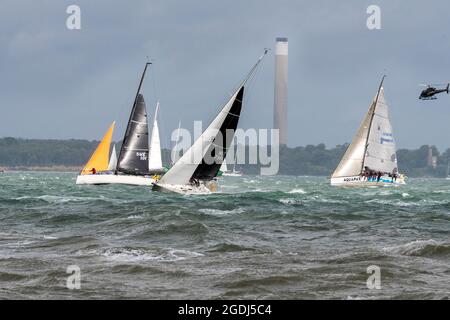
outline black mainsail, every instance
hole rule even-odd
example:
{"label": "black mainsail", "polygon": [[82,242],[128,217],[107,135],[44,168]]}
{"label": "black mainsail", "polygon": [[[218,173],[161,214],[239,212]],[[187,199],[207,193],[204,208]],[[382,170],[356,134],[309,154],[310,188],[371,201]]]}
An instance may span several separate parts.
{"label": "black mainsail", "polygon": [[148,162],[149,150],[149,140],[148,119],[145,102],[143,96],[140,91],[147,68],[150,63],[146,63],[140,82],[128,123],[125,133],[117,164],[116,174],[119,173],[137,175],[145,175],[149,173],[149,166]]}
{"label": "black mainsail", "polygon": [[192,176],[193,179],[204,180],[210,180],[217,176],[223,161],[226,157],[228,149],[232,142],[234,135],[229,135],[236,130],[241,112],[244,92],[244,85],[238,92],[231,107],[218,131],[218,135],[213,140],[206,153],[207,157],[218,159],[212,163],[204,157]]}

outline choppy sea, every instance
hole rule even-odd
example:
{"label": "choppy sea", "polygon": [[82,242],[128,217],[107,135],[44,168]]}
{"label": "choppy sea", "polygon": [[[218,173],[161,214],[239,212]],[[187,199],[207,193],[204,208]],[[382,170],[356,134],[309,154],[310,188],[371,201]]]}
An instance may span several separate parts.
{"label": "choppy sea", "polygon": [[[450,299],[450,181],[434,179],[409,179],[407,186],[344,189],[330,186],[326,177],[247,176],[221,178],[220,193],[204,196],[186,196],[153,192],[147,187],[117,186],[75,186],[76,173],[13,172],[0,174],[0,299],[213,299]],[[367,285],[368,269],[379,269],[379,289]],[[80,289],[69,289],[78,273],[67,273],[79,267]]]}

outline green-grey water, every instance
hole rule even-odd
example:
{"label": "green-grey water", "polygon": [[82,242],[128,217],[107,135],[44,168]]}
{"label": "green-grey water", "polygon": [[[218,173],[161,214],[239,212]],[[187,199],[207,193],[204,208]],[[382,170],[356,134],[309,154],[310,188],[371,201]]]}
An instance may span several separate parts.
{"label": "green-grey water", "polygon": [[[147,187],[113,186],[75,186],[76,173],[33,173],[0,173],[0,298],[50,299],[63,298],[87,299],[121,298],[168,299],[248,299],[448,299],[450,295],[450,181],[434,179],[410,179],[407,186],[344,189],[329,186],[327,178],[307,177],[226,177],[221,180],[221,193],[205,196],[185,196],[153,192]],[[79,266],[81,273],[81,289],[70,290],[66,286],[69,265]],[[367,289],[368,266],[379,266],[381,273],[381,289]]]}

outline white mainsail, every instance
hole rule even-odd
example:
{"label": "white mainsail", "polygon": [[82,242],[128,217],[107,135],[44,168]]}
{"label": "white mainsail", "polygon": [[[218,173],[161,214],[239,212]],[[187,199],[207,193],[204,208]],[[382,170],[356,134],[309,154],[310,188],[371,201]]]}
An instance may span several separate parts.
{"label": "white mainsail", "polygon": [[396,148],[391,125],[389,118],[389,110],[384,97],[384,90],[381,83],[379,90],[356,134],[331,178],[335,178],[357,176],[361,174],[365,167],[375,171],[379,171],[385,173],[398,173],[397,167]]}
{"label": "white mainsail", "polygon": [[108,169],[110,171],[114,171],[116,169],[117,163],[117,156],[115,146],[115,144],[114,143],[112,150],[109,162]]}
{"label": "white mainsail", "polygon": [[155,170],[159,170],[163,169],[161,153],[161,149],[159,131],[157,119],[157,115],[159,108],[159,103],[158,101],[156,108],[153,125],[151,140],[150,144],[149,157],[149,169],[150,171]]}

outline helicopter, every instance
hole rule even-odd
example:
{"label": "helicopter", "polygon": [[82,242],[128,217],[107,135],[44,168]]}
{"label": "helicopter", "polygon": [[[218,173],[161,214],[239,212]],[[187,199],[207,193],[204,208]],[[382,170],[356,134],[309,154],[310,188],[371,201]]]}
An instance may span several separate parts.
{"label": "helicopter", "polygon": [[438,98],[434,96],[440,93],[445,92],[448,94],[449,94],[449,90],[450,84],[447,84],[447,87],[444,89],[438,89],[435,87],[433,86],[442,86],[446,84],[432,84],[428,85],[420,85],[422,86],[426,86],[427,88],[422,91],[419,97],[420,100],[434,100]]}

